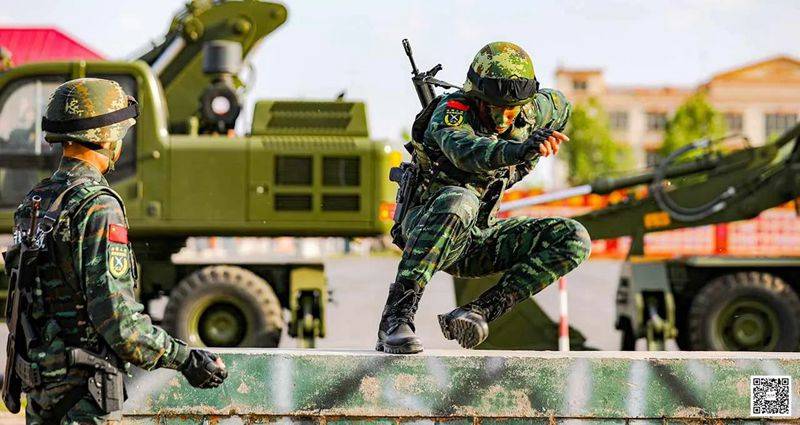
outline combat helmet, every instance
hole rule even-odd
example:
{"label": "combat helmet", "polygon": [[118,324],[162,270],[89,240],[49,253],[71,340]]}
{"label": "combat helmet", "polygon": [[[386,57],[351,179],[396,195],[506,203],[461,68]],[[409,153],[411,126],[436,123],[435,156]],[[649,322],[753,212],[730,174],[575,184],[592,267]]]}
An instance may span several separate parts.
{"label": "combat helmet", "polygon": [[539,84],[535,77],[534,67],[530,56],[518,45],[508,42],[494,42],[486,45],[479,51],[471,63],[463,89],[466,94],[480,99],[494,105],[511,106],[521,105],[529,102],[538,90]]}
{"label": "combat helmet", "polygon": [[[68,81],[56,88],[49,100],[45,114],[42,118],[42,128],[45,132],[45,140],[50,143],[74,142],[107,156],[110,160],[109,169],[113,169],[115,151],[121,147],[122,140],[130,127],[134,125],[139,112],[136,100],[132,97],[127,95],[118,83],[110,80],[94,78],[81,78]],[[106,142],[110,143],[110,147],[106,148],[101,145]]]}

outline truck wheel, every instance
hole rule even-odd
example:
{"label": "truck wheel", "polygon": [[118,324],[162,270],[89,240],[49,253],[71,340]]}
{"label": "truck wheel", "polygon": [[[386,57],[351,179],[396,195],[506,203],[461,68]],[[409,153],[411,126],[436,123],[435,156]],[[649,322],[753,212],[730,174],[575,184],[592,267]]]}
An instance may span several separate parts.
{"label": "truck wheel", "polygon": [[163,325],[172,335],[185,341],[191,346],[240,347],[278,347],[283,327],[282,308],[274,292],[267,282],[249,270],[233,266],[208,266],[194,272],[182,280],[172,292],[164,313]]}
{"label": "truck wheel", "polygon": [[769,273],[757,272],[740,272],[719,277],[708,283],[694,298],[688,314],[688,335],[691,349],[696,350],[731,351],[796,351],[800,335],[800,300],[794,290],[780,278]]}

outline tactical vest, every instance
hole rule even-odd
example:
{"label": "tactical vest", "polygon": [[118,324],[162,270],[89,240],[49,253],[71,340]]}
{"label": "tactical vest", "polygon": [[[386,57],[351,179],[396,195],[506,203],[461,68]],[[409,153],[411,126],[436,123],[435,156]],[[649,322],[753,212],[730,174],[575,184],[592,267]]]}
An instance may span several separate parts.
{"label": "tactical vest", "polygon": [[23,313],[27,315],[37,335],[37,339],[28,343],[28,360],[39,363],[44,372],[51,368],[58,369],[60,353],[66,347],[82,348],[93,353],[105,353],[109,351],[107,345],[92,325],[86,307],[86,298],[80,277],[75,268],[75,253],[78,239],[83,230],[72,224],[80,220],[79,214],[91,201],[104,194],[112,196],[122,202],[118,194],[108,187],[87,179],[80,179],[71,185],[46,179],[30,192],[18,209],[15,219],[15,239],[31,230],[32,196],[42,194],[37,218],[42,234],[40,243],[47,252],[38,263],[31,265],[35,270],[33,282],[20,282],[21,286],[30,288],[31,297]]}

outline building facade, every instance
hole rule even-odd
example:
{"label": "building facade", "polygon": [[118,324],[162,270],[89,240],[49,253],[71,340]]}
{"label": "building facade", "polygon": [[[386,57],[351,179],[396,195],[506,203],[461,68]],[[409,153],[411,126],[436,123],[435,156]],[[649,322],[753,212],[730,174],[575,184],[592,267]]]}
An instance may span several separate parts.
{"label": "building facade", "polygon": [[556,86],[572,101],[578,103],[592,97],[597,98],[608,113],[610,126],[615,139],[631,144],[638,166],[652,165],[658,158],[656,152],[661,145],[666,122],[687,97],[699,90],[705,90],[711,104],[725,116],[729,133],[743,133],[755,147],[763,144],[797,123],[800,116],[800,60],[785,56],[779,56],[713,75],[707,82],[696,87],[647,87],[607,85],[601,69],[558,69]]}

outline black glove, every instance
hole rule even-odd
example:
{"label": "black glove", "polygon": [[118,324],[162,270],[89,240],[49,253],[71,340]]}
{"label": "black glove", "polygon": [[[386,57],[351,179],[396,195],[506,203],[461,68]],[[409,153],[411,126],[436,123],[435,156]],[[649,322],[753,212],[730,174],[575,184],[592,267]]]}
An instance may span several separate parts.
{"label": "black glove", "polygon": [[194,387],[199,388],[216,388],[226,379],[228,374],[226,369],[217,363],[218,355],[204,350],[192,349],[187,360],[182,366],[180,370],[189,383]]}
{"label": "black glove", "polygon": [[539,147],[552,135],[553,131],[552,129],[544,128],[539,128],[541,129],[534,130],[526,140],[521,143],[521,148],[522,150],[521,155],[524,160],[530,160],[540,154]]}

